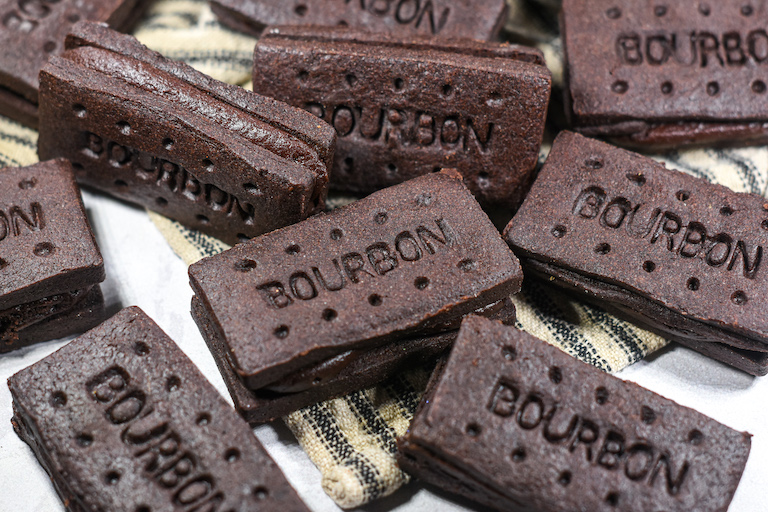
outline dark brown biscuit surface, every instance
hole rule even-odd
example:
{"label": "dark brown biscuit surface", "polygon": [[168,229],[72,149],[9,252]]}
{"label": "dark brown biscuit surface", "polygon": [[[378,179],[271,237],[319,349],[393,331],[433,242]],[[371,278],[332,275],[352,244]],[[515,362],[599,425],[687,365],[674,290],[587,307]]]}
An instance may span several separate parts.
{"label": "dark brown biscuit surface", "polygon": [[[23,331],[54,315],[63,315],[69,310],[75,311],[93,286],[105,279],[103,261],[87,219],[70,163],[64,160],[53,160],[19,168],[5,168],[0,171],[0,353],[37,341],[57,337],[55,332],[48,332],[51,336],[43,336],[43,331],[34,329]],[[62,328],[61,337],[72,332]]]}
{"label": "dark brown biscuit surface", "polygon": [[458,168],[467,185],[482,204],[518,205],[529,186],[541,143],[550,92],[550,75],[538,50],[509,44],[413,37],[407,38],[349,30],[317,27],[275,27],[266,31],[255,47],[253,78],[254,90],[312,112],[335,128],[338,139],[331,184],[333,188],[358,193],[368,193],[444,167]]}
{"label": "dark brown biscuit surface", "polygon": [[704,3],[692,0],[663,3],[602,0],[563,0],[562,29],[567,70],[568,96],[573,123],[583,134],[610,137],[622,144],[663,147],[675,147],[685,144],[764,144],[768,139],[768,110],[765,99],[768,90],[764,68],[768,55],[768,35],[765,28],[768,5],[731,0]]}
{"label": "dark brown biscuit surface", "polygon": [[126,30],[133,25],[149,2],[145,0],[1,0],[0,5],[0,46],[3,50],[0,54],[0,113],[29,126],[37,127],[38,75],[39,71],[51,56],[61,54],[65,36],[73,24],[79,20],[88,20],[107,23],[115,29]]}
{"label": "dark brown biscuit surface", "polygon": [[259,389],[295,371],[350,350],[380,345],[409,333],[440,331],[445,323],[518,292],[522,277],[519,264],[455,171],[442,171],[383,190],[345,207],[268,234],[190,266],[190,282],[216,335],[225,341],[232,366],[250,389]]}
{"label": "dark brown biscuit surface", "polygon": [[181,63],[169,61],[131,38],[95,24],[78,24],[67,40],[68,50],[60,57],[52,58],[41,73],[41,98],[39,151],[40,157],[65,156],[72,160],[79,181],[157,211],[231,243],[301,220],[322,208],[335,141],[332,129],[306,112],[210,78]]}
{"label": "dark brown biscuit surface", "polygon": [[416,35],[471,38],[481,40],[494,40],[506,20],[507,6],[504,0],[316,0],[310,2],[295,0],[287,2],[276,0],[211,0],[211,8],[225,24],[235,29],[258,36],[266,25],[302,25],[311,24],[329,26],[347,26],[374,32],[384,32],[404,36]]}
{"label": "dark brown biscuit surface", "polygon": [[505,238],[519,255],[541,272],[561,278],[555,283],[566,281],[565,275],[576,276],[569,282],[584,291],[595,282],[600,286],[589,289],[594,298],[633,310],[673,340],[680,338],[724,343],[752,351],[768,351],[768,324],[763,312],[768,283],[764,248],[768,242],[768,207],[763,197],[740,193],[665,167],[654,160],[564,131],[555,141],[554,148],[522,207],[505,230]]}
{"label": "dark brown biscuit surface", "polygon": [[[260,390],[249,390],[232,368],[226,353],[226,345],[208,321],[198,298],[192,298],[192,314],[213,356],[238,412],[252,425],[276,419],[301,408],[377,384],[400,371],[432,361],[445,352],[455,341],[458,329],[431,335],[409,337],[366,350],[353,350],[340,354],[309,368],[300,370]],[[510,299],[505,299],[496,307],[491,308],[486,313],[507,323],[514,323],[515,309]]]}
{"label": "dark brown biscuit surface", "polygon": [[11,377],[9,383],[14,402],[14,425],[19,435],[30,445],[49,474],[68,511],[85,512],[100,510],[133,512],[142,511],[208,511],[307,510],[248,427],[166,334],[138,308],[128,308],[48,357]]}
{"label": "dark brown biscuit surface", "polygon": [[494,509],[549,512],[592,511],[726,511],[743,472],[750,449],[750,437],[632,383],[612,377],[519,330],[481,317],[467,317],[439,382],[400,443],[399,462],[404,469],[421,478],[464,495]]}

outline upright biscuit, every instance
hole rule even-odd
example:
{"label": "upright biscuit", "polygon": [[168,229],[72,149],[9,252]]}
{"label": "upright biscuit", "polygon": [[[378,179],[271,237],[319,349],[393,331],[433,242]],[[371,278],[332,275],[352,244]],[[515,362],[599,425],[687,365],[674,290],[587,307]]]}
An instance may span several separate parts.
{"label": "upright biscuit", "polygon": [[[505,238],[530,269],[551,278],[551,282],[582,293],[584,297],[675,341],[716,342],[751,351],[768,352],[768,321],[764,313],[764,298],[768,292],[768,278],[763,252],[768,240],[768,206],[764,197],[733,191],[677,171],[670,170],[651,159],[564,131],[556,140],[552,152],[522,206],[505,230]],[[768,368],[763,364],[758,374],[764,374]]]}
{"label": "upright biscuit", "polygon": [[[26,167],[1,169],[0,177],[0,352],[6,352],[34,342],[67,335],[93,326],[103,318],[103,299],[97,285],[105,278],[103,261],[90,227],[70,163],[65,160],[51,160]],[[43,324],[58,315],[57,330],[46,329]]]}
{"label": "upright biscuit", "polygon": [[483,40],[496,39],[506,19],[507,7],[505,0],[314,0],[310,2],[295,0],[288,2],[276,0],[211,0],[211,7],[223,23],[237,30],[258,36],[266,25],[300,25],[347,26],[368,31],[390,33],[402,36],[424,35],[428,36],[461,37]]}
{"label": "upright biscuit", "polygon": [[51,478],[68,511],[87,512],[102,510],[133,512],[170,510],[197,511],[231,510],[246,511],[269,510],[308,511],[249,428],[167,335],[137,307],[126,309],[48,357],[9,378],[14,410],[13,424],[20,437],[30,445]]}
{"label": "upright biscuit", "polygon": [[291,373],[350,350],[370,348],[407,335],[451,329],[462,316],[518,292],[522,278],[519,264],[454,170],[425,176],[384,190],[335,211],[268,234],[192,265],[189,270],[191,285],[214,334],[226,344],[229,363],[248,388],[255,390],[266,386]]}
{"label": "upright biscuit", "polygon": [[622,381],[572,357],[525,332],[479,317],[468,317],[463,323],[456,343],[440,379],[416,415],[407,434],[399,442],[398,462],[405,470],[425,480],[499,510],[523,510],[533,512],[614,511],[725,512],[735,492],[750,451],[750,434],[736,431],[716,421],[632,383]]}
{"label": "upright biscuit", "polygon": [[541,144],[551,85],[551,78],[540,51],[522,46],[464,40],[406,37],[318,27],[277,27],[267,30],[258,42],[254,53],[253,90],[310,111],[334,127],[338,138],[331,187],[356,193],[369,193],[445,167],[456,168],[465,177],[465,182],[481,203],[517,206],[528,189]]}
{"label": "upright biscuit", "polygon": [[95,24],[78,24],[67,39],[67,51],[60,57],[52,58],[41,72],[41,97],[39,151],[40,157],[65,156],[72,160],[79,181],[164,214],[231,244],[303,219],[323,208],[335,140],[332,129],[306,112],[207,77],[184,64],[166,59],[129,37]]}
{"label": "upright biscuit", "polygon": [[764,144],[768,139],[768,110],[765,99],[768,90],[764,68],[768,55],[768,34],[765,27],[768,5],[732,0],[705,2],[690,0],[663,3],[603,0],[564,0],[561,23],[566,61],[567,98],[574,126],[585,135],[609,137],[620,143],[637,146],[676,147],[685,144]]}
{"label": "upright biscuit", "polygon": [[3,50],[0,54],[0,115],[4,115],[31,127],[37,127],[38,89],[38,73],[50,57],[62,53],[64,38],[73,24],[79,20],[105,22],[117,30],[128,30],[142,14],[149,1],[141,0],[1,0],[0,5],[0,46]]}

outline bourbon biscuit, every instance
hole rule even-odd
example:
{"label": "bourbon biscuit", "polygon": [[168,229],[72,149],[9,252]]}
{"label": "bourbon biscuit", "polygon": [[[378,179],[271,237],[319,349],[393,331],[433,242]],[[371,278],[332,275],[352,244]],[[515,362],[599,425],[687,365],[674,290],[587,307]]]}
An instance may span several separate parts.
{"label": "bourbon biscuit", "polygon": [[52,57],[41,73],[40,133],[38,151],[41,158],[65,156],[73,162],[79,182],[156,211],[231,244],[298,221],[323,208],[335,138],[332,129],[308,113],[207,77],[186,65],[163,58],[134,39],[97,24],[77,24],[67,40],[67,50],[59,57]]}
{"label": "bourbon biscuit", "polygon": [[261,389],[292,373],[351,350],[375,347],[405,336],[444,330],[446,323],[518,292],[522,278],[519,264],[454,170],[421,177],[381,191],[342,208],[262,236],[192,265],[189,270],[191,285],[201,305],[205,320],[225,345],[231,367],[251,390]]}
{"label": "bourbon biscuit", "polygon": [[406,38],[349,30],[318,27],[277,27],[267,30],[258,42],[254,53],[253,90],[307,110],[333,126],[338,140],[331,181],[332,188],[354,193],[369,193],[445,167],[457,168],[480,203],[517,207],[528,189],[539,154],[552,81],[539,50],[516,45],[433,38]]}
{"label": "bourbon biscuit", "polygon": [[[65,160],[53,160],[18,168],[6,168],[0,171],[0,286],[0,354],[32,343],[65,336],[91,327],[103,319],[103,300],[97,286],[105,277],[103,261],[86,216],[79,190],[75,181],[70,163]],[[58,316],[60,330],[45,329],[42,324]]]}
{"label": "bourbon biscuit", "polygon": [[139,309],[132,306],[46,358],[11,377],[8,382],[13,399],[13,425],[19,436],[29,445],[49,475],[67,510],[80,512],[172,510],[197,511],[231,510],[248,511],[271,510],[308,511],[246,424],[167,335]]}
{"label": "bourbon biscuit", "polygon": [[213,11],[225,25],[237,30],[259,36],[266,25],[299,25],[346,26],[367,31],[389,33],[404,37],[417,35],[470,38],[480,40],[493,40],[497,38],[507,16],[507,3],[503,0],[323,0],[281,2],[277,0],[212,0],[210,4]]}
{"label": "bourbon biscuit", "polygon": [[497,510],[521,510],[539,512],[664,510],[670,512],[725,512],[737,488],[750,451],[751,437],[639,386],[611,376],[518,329],[472,315],[465,320],[443,373],[416,415],[406,435],[399,440],[398,462],[403,469],[415,476]]}
{"label": "bourbon biscuit", "polygon": [[0,5],[0,46],[3,50],[0,54],[0,113],[30,127],[37,127],[38,91],[38,73],[50,57],[62,53],[64,37],[77,20],[87,20],[106,23],[117,30],[123,31],[130,29],[150,2],[146,0],[1,0]]}
{"label": "bourbon biscuit", "polygon": [[764,21],[768,15],[768,4],[730,0],[703,2],[688,0],[663,3],[604,0],[563,0],[561,24],[566,64],[567,100],[574,127],[586,135],[606,137],[624,145],[672,148],[687,144],[706,145],[758,145],[768,143],[768,108],[764,97],[768,94],[765,70],[768,65],[768,36]]}
{"label": "bourbon biscuit", "polygon": [[768,277],[763,252],[768,240],[768,205],[763,197],[734,191],[671,169],[651,159],[565,131],[557,137],[551,153],[523,205],[505,230],[505,238],[529,269],[548,277],[554,283],[582,293],[586,299],[595,302],[672,340],[722,343],[748,351],[768,352],[768,323],[763,312],[763,298],[768,292]]}

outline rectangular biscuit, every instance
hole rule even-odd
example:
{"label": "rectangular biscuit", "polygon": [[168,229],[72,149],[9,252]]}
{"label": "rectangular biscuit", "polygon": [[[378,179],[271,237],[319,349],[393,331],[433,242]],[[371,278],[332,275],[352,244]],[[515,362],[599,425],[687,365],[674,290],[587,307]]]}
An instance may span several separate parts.
{"label": "rectangular biscuit", "polygon": [[399,440],[398,462],[404,470],[422,479],[475,500],[492,509],[534,512],[609,511],[619,510],[725,512],[735,492],[750,452],[750,435],[738,431],[632,383],[611,376],[526,333],[490,320],[474,316],[465,319],[444,371],[415,416],[408,433]]}
{"label": "rectangular biscuit", "polygon": [[259,36],[266,25],[298,25],[347,26],[368,31],[389,33],[406,37],[417,35],[470,38],[480,40],[496,40],[506,19],[508,7],[505,0],[314,0],[310,2],[299,0],[284,2],[276,0],[212,0],[209,5],[223,23],[237,30]]}
{"label": "rectangular biscuit", "polygon": [[522,278],[519,263],[454,170],[424,176],[376,193],[340,209],[273,232],[191,265],[189,271],[191,285],[215,334],[225,342],[231,366],[250,390],[259,389],[289,374],[349,350],[375,347],[406,335],[446,330],[464,315],[518,292]]}
{"label": "rectangular biscuit", "polygon": [[763,252],[768,240],[768,204],[762,196],[736,192],[680,172],[667,169],[652,159],[565,131],[558,136],[549,157],[522,206],[505,230],[505,239],[531,270],[547,276],[556,284],[581,292],[584,297],[671,339],[723,343],[746,350],[768,352],[768,322],[763,312],[762,299],[768,292],[768,275]]}
{"label": "rectangular biscuit", "polygon": [[566,64],[567,100],[573,124],[583,134],[610,138],[618,143],[636,146],[675,147],[687,144],[710,145],[717,144],[756,145],[768,142],[768,108],[766,104],[766,77],[763,69],[768,56],[768,37],[764,21],[768,15],[768,5],[731,0],[704,3],[692,0],[662,3],[604,0],[563,0],[561,23]]}
{"label": "rectangular biscuit", "polygon": [[[367,349],[352,350],[339,354],[308,368],[299,370],[259,390],[249,390],[233,369],[227,356],[227,346],[223,339],[219,337],[208,320],[199,299],[192,297],[192,314],[214,359],[233,400],[235,408],[249,424],[254,425],[282,417],[296,410],[372,386],[406,369],[433,361],[448,350],[456,339],[458,328],[434,334],[403,338],[384,345]],[[481,312],[506,323],[514,323],[515,307],[510,299],[505,299]]]}
{"label": "rectangular biscuit", "polygon": [[345,29],[318,27],[276,27],[266,30],[254,49],[253,90],[309,111],[333,126],[338,139],[331,181],[332,188],[357,193],[369,193],[445,167],[456,168],[481,204],[500,204],[512,208],[520,202],[529,188],[541,145],[552,80],[540,51],[522,46],[455,39],[403,37]]}
{"label": "rectangular biscuit", "polygon": [[67,510],[82,512],[101,511],[197,511],[308,510],[248,427],[168,336],[138,308],[132,306],[46,358],[11,377],[8,382],[13,397],[14,427],[21,438],[28,443],[50,476]]}
{"label": "rectangular biscuit", "polygon": [[[41,162],[27,167],[7,168],[0,170],[0,285],[0,352],[5,352],[33,342],[51,339],[41,331],[27,330],[35,324],[53,316],[77,309],[79,304],[105,277],[103,260],[90,227],[70,163],[63,159]],[[77,322],[80,326],[90,327],[102,319],[97,315],[88,322]],[[69,334],[63,328],[59,336],[52,332],[54,338]],[[104,311],[102,302],[98,311]]]}
{"label": "rectangular biscuit", "polygon": [[3,50],[0,54],[0,115],[7,116],[30,127],[37,127],[38,89],[38,73],[50,57],[63,53],[63,41],[72,25],[80,19],[106,23],[117,30],[129,30],[150,2],[145,0],[3,0],[0,3],[0,46]]}
{"label": "rectangular biscuit", "polygon": [[182,63],[171,61],[149,50],[130,36],[122,35],[98,24],[78,23],[67,39],[67,52],[51,59],[41,72],[40,133],[38,151],[41,158],[64,156],[72,160],[79,181],[131,202],[135,202],[219,238],[231,244],[300,220],[323,209],[335,139],[332,129],[308,113],[207,77]]}

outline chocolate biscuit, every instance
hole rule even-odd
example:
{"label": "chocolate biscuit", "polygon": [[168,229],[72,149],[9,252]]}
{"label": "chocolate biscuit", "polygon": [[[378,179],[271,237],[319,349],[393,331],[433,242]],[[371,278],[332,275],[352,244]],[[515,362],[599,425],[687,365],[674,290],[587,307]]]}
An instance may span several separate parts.
{"label": "chocolate biscuit", "polygon": [[[307,406],[372,386],[406,369],[433,361],[451,347],[458,333],[458,329],[441,332],[436,334],[405,338],[377,347],[347,351],[307,368],[301,369],[259,390],[249,390],[232,368],[226,353],[226,344],[216,333],[198,299],[194,297],[192,301],[192,314],[214,358],[235,405],[235,409],[252,425],[276,419]],[[515,307],[510,299],[505,299],[481,312],[506,323],[514,323]]]}
{"label": "chocolate biscuit", "polygon": [[14,427],[21,438],[28,443],[49,475],[67,510],[81,512],[103,510],[132,512],[169,510],[200,511],[229,510],[253,511],[263,510],[308,511],[249,428],[167,335],[137,307],[126,309],[48,357],[11,377],[8,382],[13,397]]}
{"label": "chocolate biscuit", "polygon": [[120,34],[100,25],[84,23],[76,25],[66,42],[67,52],[51,59],[41,72],[41,95],[39,151],[41,158],[64,156],[72,160],[78,181],[161,213],[231,244],[300,220],[323,208],[335,140],[333,129],[306,112],[209,78],[184,64],[166,59],[142,45],[132,37]]}
{"label": "chocolate biscuit", "polygon": [[663,148],[674,148],[683,145],[758,145],[768,143],[768,110],[765,99],[768,90],[763,66],[768,56],[768,34],[765,29],[768,6],[735,0],[725,0],[704,3],[692,0],[662,3],[606,0],[564,0],[561,21],[564,52],[566,56],[566,98],[574,127],[585,135],[605,137],[624,145]]}
{"label": "chocolate biscuit", "polygon": [[458,338],[443,373],[414,418],[408,433],[399,440],[398,462],[404,470],[424,480],[498,510],[519,510],[548,512],[638,510],[725,512],[736,490],[750,451],[750,435],[730,428],[637,385],[613,377],[524,332],[488,319],[472,316],[464,320]]}
{"label": "chocolate biscuit", "polygon": [[298,25],[347,26],[368,31],[389,33],[404,37],[415,35],[470,38],[480,40],[493,40],[497,38],[506,19],[508,7],[504,0],[314,0],[310,2],[296,0],[288,2],[276,0],[212,0],[210,4],[213,11],[225,25],[237,30],[259,36],[266,25]]}
{"label": "chocolate biscuit", "polygon": [[254,56],[253,90],[310,111],[334,127],[338,139],[331,181],[332,188],[353,193],[369,193],[445,167],[456,168],[464,177],[466,184],[481,203],[517,207],[530,185],[540,149],[552,81],[540,51],[522,46],[454,39],[404,37],[319,27],[276,27],[266,30],[256,45]]}
{"label": "chocolate biscuit", "polygon": [[0,354],[32,343],[60,337],[92,327],[103,319],[103,300],[98,285],[105,278],[103,261],[87,219],[70,163],[65,160],[53,160],[19,168],[0,169],[0,292]]}
{"label": "chocolate biscuit", "polygon": [[403,337],[446,330],[464,315],[518,292],[522,278],[519,264],[454,170],[424,176],[376,193],[340,209],[273,232],[191,265],[189,271],[191,285],[202,308],[205,322],[225,345],[230,366],[251,390],[259,390],[295,372],[351,350],[372,348]]}
{"label": "chocolate biscuit", "polygon": [[768,206],[764,197],[740,193],[665,167],[651,159],[565,131],[558,136],[549,157],[520,210],[505,229],[505,238],[528,268],[608,309],[672,340],[717,343],[754,352],[768,352],[768,324],[763,313],[763,298],[768,292],[768,279],[763,261],[763,248],[768,241]]}
{"label": "chocolate biscuit", "polygon": [[38,91],[38,73],[50,57],[63,53],[63,41],[71,26],[80,19],[106,23],[117,30],[129,30],[142,14],[149,1],[141,0],[1,0],[0,5],[0,46],[3,50],[0,54],[0,113],[30,127],[37,127]]}

